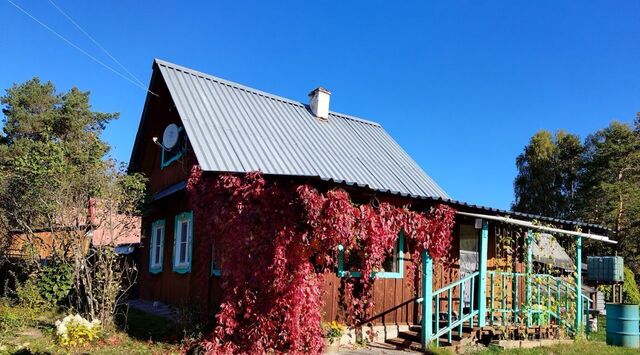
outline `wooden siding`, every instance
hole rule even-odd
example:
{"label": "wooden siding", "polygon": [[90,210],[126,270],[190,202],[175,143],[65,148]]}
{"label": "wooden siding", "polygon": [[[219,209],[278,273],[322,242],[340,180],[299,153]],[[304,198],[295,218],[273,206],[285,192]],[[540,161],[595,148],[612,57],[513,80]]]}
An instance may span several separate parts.
{"label": "wooden siding", "polygon": [[172,123],[182,126],[178,113],[162,78],[158,77],[154,84],[153,89],[159,96],[149,96],[149,101],[145,110],[143,120],[143,125],[140,129],[141,140],[138,149],[139,160],[134,168],[137,172],[142,172],[149,180],[149,193],[154,194],[161,191],[174,184],[184,181],[188,178],[192,165],[198,163],[189,144],[186,154],[176,161],[161,169],[162,148],[153,143],[153,137],[157,137],[161,142],[165,127]]}
{"label": "wooden siding", "polygon": [[[407,283],[408,271],[408,264],[412,262],[410,252],[405,252],[403,257],[404,259],[404,279],[395,278],[377,279],[374,283],[373,297],[374,301],[374,315],[369,321],[375,324],[414,324],[417,320],[417,309],[415,301],[419,296],[415,292]],[[323,321],[330,321],[335,320],[344,321],[344,315],[339,306],[339,290],[341,278],[337,276],[335,272],[329,272],[324,275],[323,298],[324,303],[323,314]],[[417,275],[417,281],[416,285],[420,285],[419,280],[419,275]]]}
{"label": "wooden siding", "polygon": [[[193,272],[182,275],[172,271],[175,216],[182,212],[191,210],[185,190],[157,201],[150,215],[144,217],[140,271],[140,295],[142,299],[155,300],[178,306],[183,306],[188,304],[205,306],[209,312],[214,312],[218,309],[221,298],[220,281],[219,277],[209,276],[211,257],[210,253],[199,255],[197,250],[211,250],[208,246],[203,247],[200,243],[210,243],[210,239],[198,233],[198,221],[194,219]],[[369,322],[373,324],[417,324],[420,320],[420,308],[416,300],[420,295],[421,271],[420,264],[416,269],[415,279],[416,291],[408,284],[408,266],[415,261],[411,257],[412,245],[407,240],[407,250],[404,254],[404,279],[377,279],[374,284],[374,315]],[[159,219],[164,219],[166,224],[163,264],[163,272],[154,275],[148,272],[149,245],[152,222]],[[440,262],[435,263],[433,290],[437,290],[459,279],[459,229],[456,224],[451,260],[445,265]],[[327,321],[344,319],[339,306],[339,295],[340,279],[334,272],[324,274],[323,313],[323,320]],[[491,261],[495,256],[495,235],[490,229],[489,244],[490,265],[494,265]],[[458,311],[460,297],[458,288],[454,288],[452,308]],[[509,305],[512,301],[511,285],[507,285],[508,289]],[[519,299],[524,300],[524,287],[519,288]],[[445,301],[441,299],[440,310],[446,309]],[[524,267],[520,262],[517,266],[518,271]],[[209,280],[205,285],[200,280]],[[203,272],[208,274],[202,277]]]}
{"label": "wooden siding", "polygon": [[[143,232],[141,244],[141,263],[140,268],[145,271],[140,273],[140,295],[142,299],[156,300],[175,305],[180,305],[193,302],[190,296],[190,279],[193,274],[189,273],[183,275],[173,272],[173,253],[175,222],[175,215],[190,210],[184,191],[162,199],[162,204],[155,204],[152,213],[143,219]],[[149,273],[149,259],[151,224],[158,219],[165,219],[165,231],[162,272],[155,274]],[[194,242],[198,240],[198,236],[194,234]]]}

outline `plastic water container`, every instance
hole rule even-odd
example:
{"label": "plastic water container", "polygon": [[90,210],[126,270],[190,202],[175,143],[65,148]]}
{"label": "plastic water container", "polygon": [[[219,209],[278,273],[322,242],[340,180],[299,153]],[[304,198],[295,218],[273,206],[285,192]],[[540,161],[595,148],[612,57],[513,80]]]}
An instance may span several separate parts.
{"label": "plastic water container", "polygon": [[613,283],[622,282],[624,279],[624,267],[623,258],[619,256],[600,256],[596,257],[590,256],[587,259],[587,276],[588,280],[606,283]]}

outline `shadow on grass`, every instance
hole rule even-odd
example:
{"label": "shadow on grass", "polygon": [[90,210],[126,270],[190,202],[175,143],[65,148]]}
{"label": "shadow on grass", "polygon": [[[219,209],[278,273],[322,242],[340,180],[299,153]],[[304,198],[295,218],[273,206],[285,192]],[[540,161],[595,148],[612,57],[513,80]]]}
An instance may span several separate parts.
{"label": "shadow on grass", "polygon": [[143,341],[147,341],[175,343],[180,341],[183,334],[176,324],[162,317],[150,314],[132,308],[124,307],[118,310],[116,317],[116,326],[120,331],[124,332],[131,338]]}
{"label": "shadow on grass", "polygon": [[32,352],[31,350],[27,349],[22,349],[9,353],[12,355],[50,355],[53,353],[47,352]]}

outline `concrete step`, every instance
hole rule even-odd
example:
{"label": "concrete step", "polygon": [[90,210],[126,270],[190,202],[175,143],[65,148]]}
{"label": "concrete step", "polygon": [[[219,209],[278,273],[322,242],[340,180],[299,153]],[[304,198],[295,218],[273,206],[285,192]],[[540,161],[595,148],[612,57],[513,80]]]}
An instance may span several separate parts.
{"label": "concrete step", "polygon": [[391,339],[386,339],[385,343],[393,345],[397,347],[398,348],[415,350],[420,351],[422,350],[422,345],[418,340],[418,342],[406,339],[398,338],[395,338]]}

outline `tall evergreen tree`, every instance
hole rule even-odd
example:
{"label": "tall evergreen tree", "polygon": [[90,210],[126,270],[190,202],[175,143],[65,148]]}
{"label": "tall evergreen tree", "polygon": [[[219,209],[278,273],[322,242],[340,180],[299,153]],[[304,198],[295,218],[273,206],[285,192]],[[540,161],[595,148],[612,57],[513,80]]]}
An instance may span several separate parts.
{"label": "tall evergreen tree", "polygon": [[3,173],[3,189],[0,193],[0,206],[8,217],[9,228],[25,233],[30,233],[32,229],[46,227],[52,223],[52,216],[61,209],[70,208],[69,204],[83,206],[90,195],[94,195],[104,182],[109,163],[103,159],[110,148],[100,136],[107,123],[118,117],[118,113],[102,113],[92,111],[89,102],[89,93],[74,88],[64,93],[58,93],[51,82],[41,82],[37,77],[24,83],[13,85],[0,100],[3,105],[4,120],[2,142],[0,146],[0,163]]}
{"label": "tall evergreen tree", "polygon": [[640,241],[638,237],[640,233],[640,135],[637,122],[635,132],[629,124],[614,121],[607,128],[603,129],[588,137],[586,142],[585,167],[580,179],[579,204],[579,213],[582,218],[591,222],[602,224],[612,228],[616,238],[619,242],[618,251],[625,256],[626,262],[637,275],[640,270]]}
{"label": "tall evergreen tree", "polygon": [[[146,180],[139,174],[126,175],[114,161],[106,158],[110,146],[100,137],[106,125],[118,117],[118,113],[101,113],[92,110],[88,93],[74,88],[66,92],[57,92],[53,84],[35,78],[24,83],[13,85],[0,100],[4,113],[3,133],[0,137],[0,221],[3,225],[0,233],[0,260],[16,260],[5,255],[9,246],[17,248],[24,261],[30,261],[25,274],[36,275],[41,267],[40,256],[46,256],[52,264],[72,268],[73,288],[70,299],[75,311],[81,312],[90,319],[99,319],[104,327],[112,326],[116,307],[123,294],[123,277],[131,275],[132,269],[125,267],[114,251],[119,236],[139,232],[134,216],[139,214],[144,193]],[[88,248],[92,233],[100,227],[107,237]]]}

